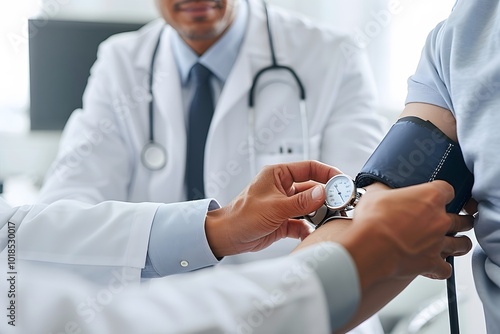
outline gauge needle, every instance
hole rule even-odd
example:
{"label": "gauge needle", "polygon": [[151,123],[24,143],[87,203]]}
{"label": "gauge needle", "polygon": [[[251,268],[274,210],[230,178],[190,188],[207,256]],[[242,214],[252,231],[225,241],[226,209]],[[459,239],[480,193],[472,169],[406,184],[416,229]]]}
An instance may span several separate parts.
{"label": "gauge needle", "polygon": [[340,196],[341,200],[344,201],[343,196],[342,196],[340,191],[339,191],[337,186],[335,184],[334,187],[335,187],[337,191],[339,196]]}

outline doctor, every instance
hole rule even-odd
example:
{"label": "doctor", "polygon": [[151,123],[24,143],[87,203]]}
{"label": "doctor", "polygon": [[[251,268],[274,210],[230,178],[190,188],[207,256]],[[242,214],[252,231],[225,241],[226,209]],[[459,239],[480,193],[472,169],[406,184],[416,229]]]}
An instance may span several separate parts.
{"label": "doctor", "polygon": [[[101,45],[83,99],[83,109],[73,113],[63,134],[59,153],[41,192],[40,202],[49,203],[59,199],[75,199],[94,204],[107,200],[172,203],[200,197],[216,198],[223,206],[236,196],[264,165],[308,159],[319,160],[338,167],[349,175],[355,175],[383,136],[383,130],[376,113],[374,85],[366,57],[362,52],[346,57],[341,49],[352,41],[337,32],[321,28],[280,10],[269,8],[267,19],[265,6],[258,0],[157,0],[162,17],[138,31],[114,36]],[[273,52],[278,66],[289,66],[300,80],[300,85],[289,70],[269,70],[259,78],[255,89],[254,112],[249,107],[250,91],[257,72],[273,64]],[[209,95],[198,93],[193,66],[199,63],[209,70]],[[297,243],[283,240],[256,257],[283,255],[295,247]],[[192,118],[192,106],[195,100],[202,100],[204,105],[214,105],[213,116]],[[194,245],[200,232],[187,234],[183,242]],[[224,261],[236,263],[247,261],[247,257],[226,257]],[[203,181],[196,186],[188,185],[191,176]],[[173,235],[164,244],[173,245],[177,241]],[[301,101],[301,85],[305,89],[305,101]],[[207,137],[192,138],[205,132]],[[201,159],[192,163],[193,156]]]}
{"label": "doctor", "polygon": [[[210,70],[210,86],[215,110],[209,125],[204,152],[203,171],[204,185],[197,191],[207,197],[213,197],[226,204],[240,192],[264,165],[308,159],[318,160],[336,166],[348,174],[355,176],[384,133],[376,114],[374,87],[365,55],[361,52],[346,58],[341,50],[350,41],[343,35],[324,29],[277,9],[269,8],[269,32],[266,23],[266,11],[261,0],[157,0],[162,17],[138,31],[114,36],[101,45],[83,100],[83,109],[73,113],[63,134],[60,151],[43,188],[41,200],[47,202],[63,198],[73,198],[93,203],[109,200],[175,202],[190,199],[185,177],[190,120],[189,111],[195,90],[191,67],[198,62]],[[287,70],[269,71],[261,76],[255,89],[255,113],[249,111],[249,92],[257,72],[273,63],[268,33],[271,33],[278,65],[288,66],[294,70],[305,89],[307,117],[302,120],[298,84]],[[151,141],[158,145],[158,155],[150,154],[145,159],[142,153]],[[308,137],[303,141],[304,127]]]}

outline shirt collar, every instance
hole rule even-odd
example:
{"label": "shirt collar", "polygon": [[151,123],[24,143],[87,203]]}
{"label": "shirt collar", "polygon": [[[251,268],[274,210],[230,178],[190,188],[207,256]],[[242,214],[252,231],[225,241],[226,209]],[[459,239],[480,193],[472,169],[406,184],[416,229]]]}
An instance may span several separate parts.
{"label": "shirt collar", "polygon": [[225,83],[236,60],[244,37],[248,20],[248,5],[247,0],[238,1],[239,6],[236,18],[229,28],[219,40],[213,45],[200,57],[184,42],[177,32],[172,33],[171,45],[174,58],[180,75],[181,81],[183,86],[187,84],[190,70],[195,63],[199,62],[209,69],[218,79]]}

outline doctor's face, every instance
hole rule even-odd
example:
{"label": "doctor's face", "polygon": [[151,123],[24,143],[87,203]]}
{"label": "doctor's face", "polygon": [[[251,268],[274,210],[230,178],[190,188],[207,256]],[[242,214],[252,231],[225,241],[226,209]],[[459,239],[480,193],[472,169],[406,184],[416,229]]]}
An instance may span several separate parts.
{"label": "doctor's face", "polygon": [[163,17],[169,25],[171,25],[192,48],[193,44],[206,44],[211,45],[220,37],[233,21],[236,14],[238,0],[157,0],[157,3]]}

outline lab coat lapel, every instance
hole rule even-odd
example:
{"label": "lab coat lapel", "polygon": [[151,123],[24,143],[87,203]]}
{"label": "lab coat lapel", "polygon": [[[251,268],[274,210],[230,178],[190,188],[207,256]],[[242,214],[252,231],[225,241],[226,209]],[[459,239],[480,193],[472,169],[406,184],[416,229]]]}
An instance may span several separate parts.
{"label": "lab coat lapel", "polygon": [[[153,93],[155,97],[155,107],[160,115],[164,115],[167,121],[168,130],[177,133],[181,130],[182,136],[173,137],[178,138],[185,137],[185,125],[182,101],[182,96],[180,80],[174,57],[170,45],[170,40],[172,32],[172,27],[166,27],[162,38],[161,45],[157,58],[162,60],[157,62],[154,78],[153,89]],[[175,146],[178,147],[178,141]]]}
{"label": "lab coat lapel", "polygon": [[251,86],[252,80],[252,71],[249,54],[243,49],[235,64],[226,82],[215,110],[212,122],[212,127],[217,126],[227,113],[231,111],[238,102],[245,97]]}
{"label": "lab coat lapel", "polygon": [[252,83],[256,66],[255,62],[269,56],[266,49],[262,47],[267,45],[267,32],[265,28],[265,21],[264,10],[261,3],[258,1],[249,0],[249,5],[250,15],[247,29],[239,55],[227,80],[217,105],[211,127],[215,128],[222,120],[227,113],[236,110],[235,106],[243,99],[247,99]]}
{"label": "lab coat lapel", "polygon": [[224,205],[240,192],[249,181],[246,177],[251,174],[248,166],[246,153],[240,151],[247,141],[249,128],[248,123],[248,99],[249,93],[255,73],[264,67],[269,66],[271,62],[264,12],[261,2],[249,0],[250,17],[246,34],[237,59],[226,82],[216,108],[208,134],[205,155],[205,192],[208,197],[214,197]]}
{"label": "lab coat lapel", "polygon": [[[146,86],[145,82],[150,70],[152,53],[161,29],[163,29],[162,38],[158,52],[156,56],[153,87],[154,103],[154,113],[162,116],[167,120],[166,125],[169,131],[177,132],[182,130],[182,136],[173,138],[179,139],[185,137],[185,123],[184,118],[180,80],[172,49],[170,40],[174,29],[165,24],[163,20],[159,20],[158,25],[154,28],[158,29],[158,33],[152,34],[151,40],[147,42],[148,47],[140,50],[135,63],[142,76],[137,80]],[[175,145],[178,150],[183,150],[177,141]],[[164,131],[158,133],[159,137]]]}
{"label": "lab coat lapel", "polygon": [[[179,75],[172,50],[170,39],[174,30],[169,26],[165,26],[157,56],[157,60],[155,66],[153,87],[154,103],[155,127],[155,138],[160,144],[164,145],[167,152],[167,164],[165,169],[162,174],[165,179],[173,175],[177,175],[175,179],[171,184],[173,189],[182,189],[182,179],[177,176],[184,175],[186,143],[186,131],[185,120],[182,103],[182,95]],[[151,62],[151,55],[145,57],[140,61],[143,65]],[[157,191],[164,192],[159,186]]]}

